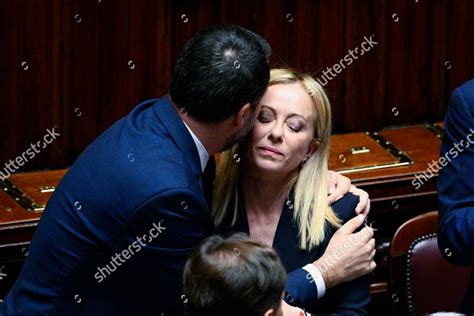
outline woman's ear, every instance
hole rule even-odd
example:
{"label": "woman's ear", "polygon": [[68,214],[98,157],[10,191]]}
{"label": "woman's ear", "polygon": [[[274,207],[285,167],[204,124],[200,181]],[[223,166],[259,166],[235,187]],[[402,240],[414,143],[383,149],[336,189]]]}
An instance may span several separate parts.
{"label": "woman's ear", "polygon": [[308,146],[308,149],[305,155],[304,160],[308,160],[311,155],[317,150],[319,144],[317,140],[313,138]]}
{"label": "woman's ear", "polygon": [[273,309],[270,309],[266,311],[264,315],[265,316],[274,316],[275,314],[275,313]]}

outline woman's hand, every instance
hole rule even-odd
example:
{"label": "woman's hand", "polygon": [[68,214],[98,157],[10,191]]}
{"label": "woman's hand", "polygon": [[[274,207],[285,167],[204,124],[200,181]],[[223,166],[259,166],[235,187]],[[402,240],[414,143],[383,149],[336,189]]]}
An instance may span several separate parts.
{"label": "woman's hand", "polygon": [[375,252],[375,241],[373,238],[373,228],[366,226],[358,232],[353,232],[364,223],[364,216],[359,214],[347,222],[333,235],[323,256],[314,262],[322,274],[326,288],[330,288],[340,283],[350,281],[369,273],[375,269],[376,265],[373,259]]}
{"label": "woman's hand", "polygon": [[301,316],[301,309],[290,305],[288,304],[283,300],[282,301],[282,308],[283,316]]}
{"label": "woman's hand", "polygon": [[341,198],[347,193],[350,192],[359,197],[359,202],[355,209],[357,214],[362,214],[367,216],[370,210],[370,202],[368,193],[358,188],[351,184],[351,180],[347,177],[333,171],[328,171],[328,203],[332,204]]}

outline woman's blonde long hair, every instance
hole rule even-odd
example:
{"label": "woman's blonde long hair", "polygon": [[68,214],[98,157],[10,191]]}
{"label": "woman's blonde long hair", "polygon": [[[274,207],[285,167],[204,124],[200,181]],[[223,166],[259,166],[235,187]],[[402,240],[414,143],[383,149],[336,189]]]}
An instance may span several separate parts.
{"label": "woman's blonde long hair", "polygon": [[[271,69],[269,85],[301,83],[313,100],[315,108],[316,116],[314,128],[315,132],[314,139],[318,145],[315,151],[301,168],[297,176],[289,183],[288,193],[294,185],[294,206],[293,217],[299,228],[299,241],[301,249],[311,249],[321,243],[325,237],[325,220],[335,227],[340,227],[340,222],[327,202],[328,187],[327,180],[330,134],[331,136],[331,112],[330,103],[321,85],[309,75],[299,73],[291,69]],[[214,223],[220,225],[228,212],[232,212],[232,225],[234,225],[242,202],[239,198],[239,186],[241,171],[241,163],[236,163],[236,156],[238,149],[238,144],[231,149],[222,153],[217,171],[217,176],[214,189],[213,212]]]}

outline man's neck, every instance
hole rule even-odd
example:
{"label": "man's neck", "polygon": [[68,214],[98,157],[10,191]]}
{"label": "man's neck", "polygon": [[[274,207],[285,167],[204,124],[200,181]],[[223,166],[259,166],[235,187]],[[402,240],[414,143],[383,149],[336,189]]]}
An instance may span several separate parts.
{"label": "man's neck", "polygon": [[[219,151],[222,147],[221,143],[217,134],[218,132],[217,128],[209,128],[208,124],[201,123],[179,112],[178,112],[182,120],[195,135],[203,145],[210,156]],[[211,135],[210,130],[214,130]]]}
{"label": "man's neck", "polygon": [[196,120],[189,116],[185,111],[181,111],[179,107],[172,101],[171,97],[169,97],[171,103],[172,103],[181,119],[187,126],[195,135],[204,146],[209,156],[211,156],[215,153],[222,151],[223,147],[228,144],[230,139],[232,139],[232,131],[228,127],[230,122],[226,121],[215,123],[204,123]]}

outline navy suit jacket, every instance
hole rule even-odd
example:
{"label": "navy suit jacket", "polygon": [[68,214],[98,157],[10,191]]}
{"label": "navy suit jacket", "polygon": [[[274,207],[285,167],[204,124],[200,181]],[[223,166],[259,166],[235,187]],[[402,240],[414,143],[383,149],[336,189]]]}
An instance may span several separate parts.
{"label": "navy suit jacket", "polygon": [[[470,80],[455,90],[452,94],[444,125],[444,137],[441,149],[441,157],[447,158],[448,162],[439,172],[438,187],[438,196],[440,205],[439,214],[439,229],[438,242],[442,254],[451,262],[464,265],[474,265],[474,80]],[[462,308],[464,312],[474,313],[474,273],[472,274]]]}
{"label": "navy suit jacket", "polygon": [[[84,150],[61,181],[49,202],[35,232],[23,269],[0,309],[2,315],[157,315],[170,316],[181,315],[187,299],[182,294],[182,274],[185,262],[193,249],[204,238],[214,233],[214,226],[203,191],[201,166],[197,149],[190,134],[167,97],[156,100],[145,101],[104,132]],[[288,291],[303,302],[314,298],[317,292],[303,282],[304,274],[296,271],[288,284]]]}
{"label": "navy suit jacket", "polygon": [[[342,283],[326,291],[325,295],[318,300],[317,296],[312,300],[301,303],[298,298],[295,298],[292,293],[287,293],[285,300],[292,305],[297,305],[304,308],[307,312],[322,315],[367,315],[366,309],[371,302],[370,293],[371,275],[366,275],[352,281]],[[326,226],[326,233],[325,238],[321,244],[311,250],[301,250],[299,247],[299,229],[293,218],[291,207],[292,203],[284,204],[284,208],[280,217],[272,246],[278,254],[287,272],[292,271],[309,263],[313,262],[322,256],[327,247],[330,240],[336,229],[328,224]],[[343,224],[356,215],[355,208],[359,200],[358,197],[348,193],[341,199],[332,205],[334,211]],[[226,236],[236,232],[243,232],[249,234],[249,229],[246,211],[243,207],[239,213],[235,225],[231,226],[232,217],[230,213],[217,228],[218,233]],[[316,288],[314,281],[309,277],[306,281],[308,286]],[[296,273],[301,273],[308,274],[305,270],[299,269]]]}

